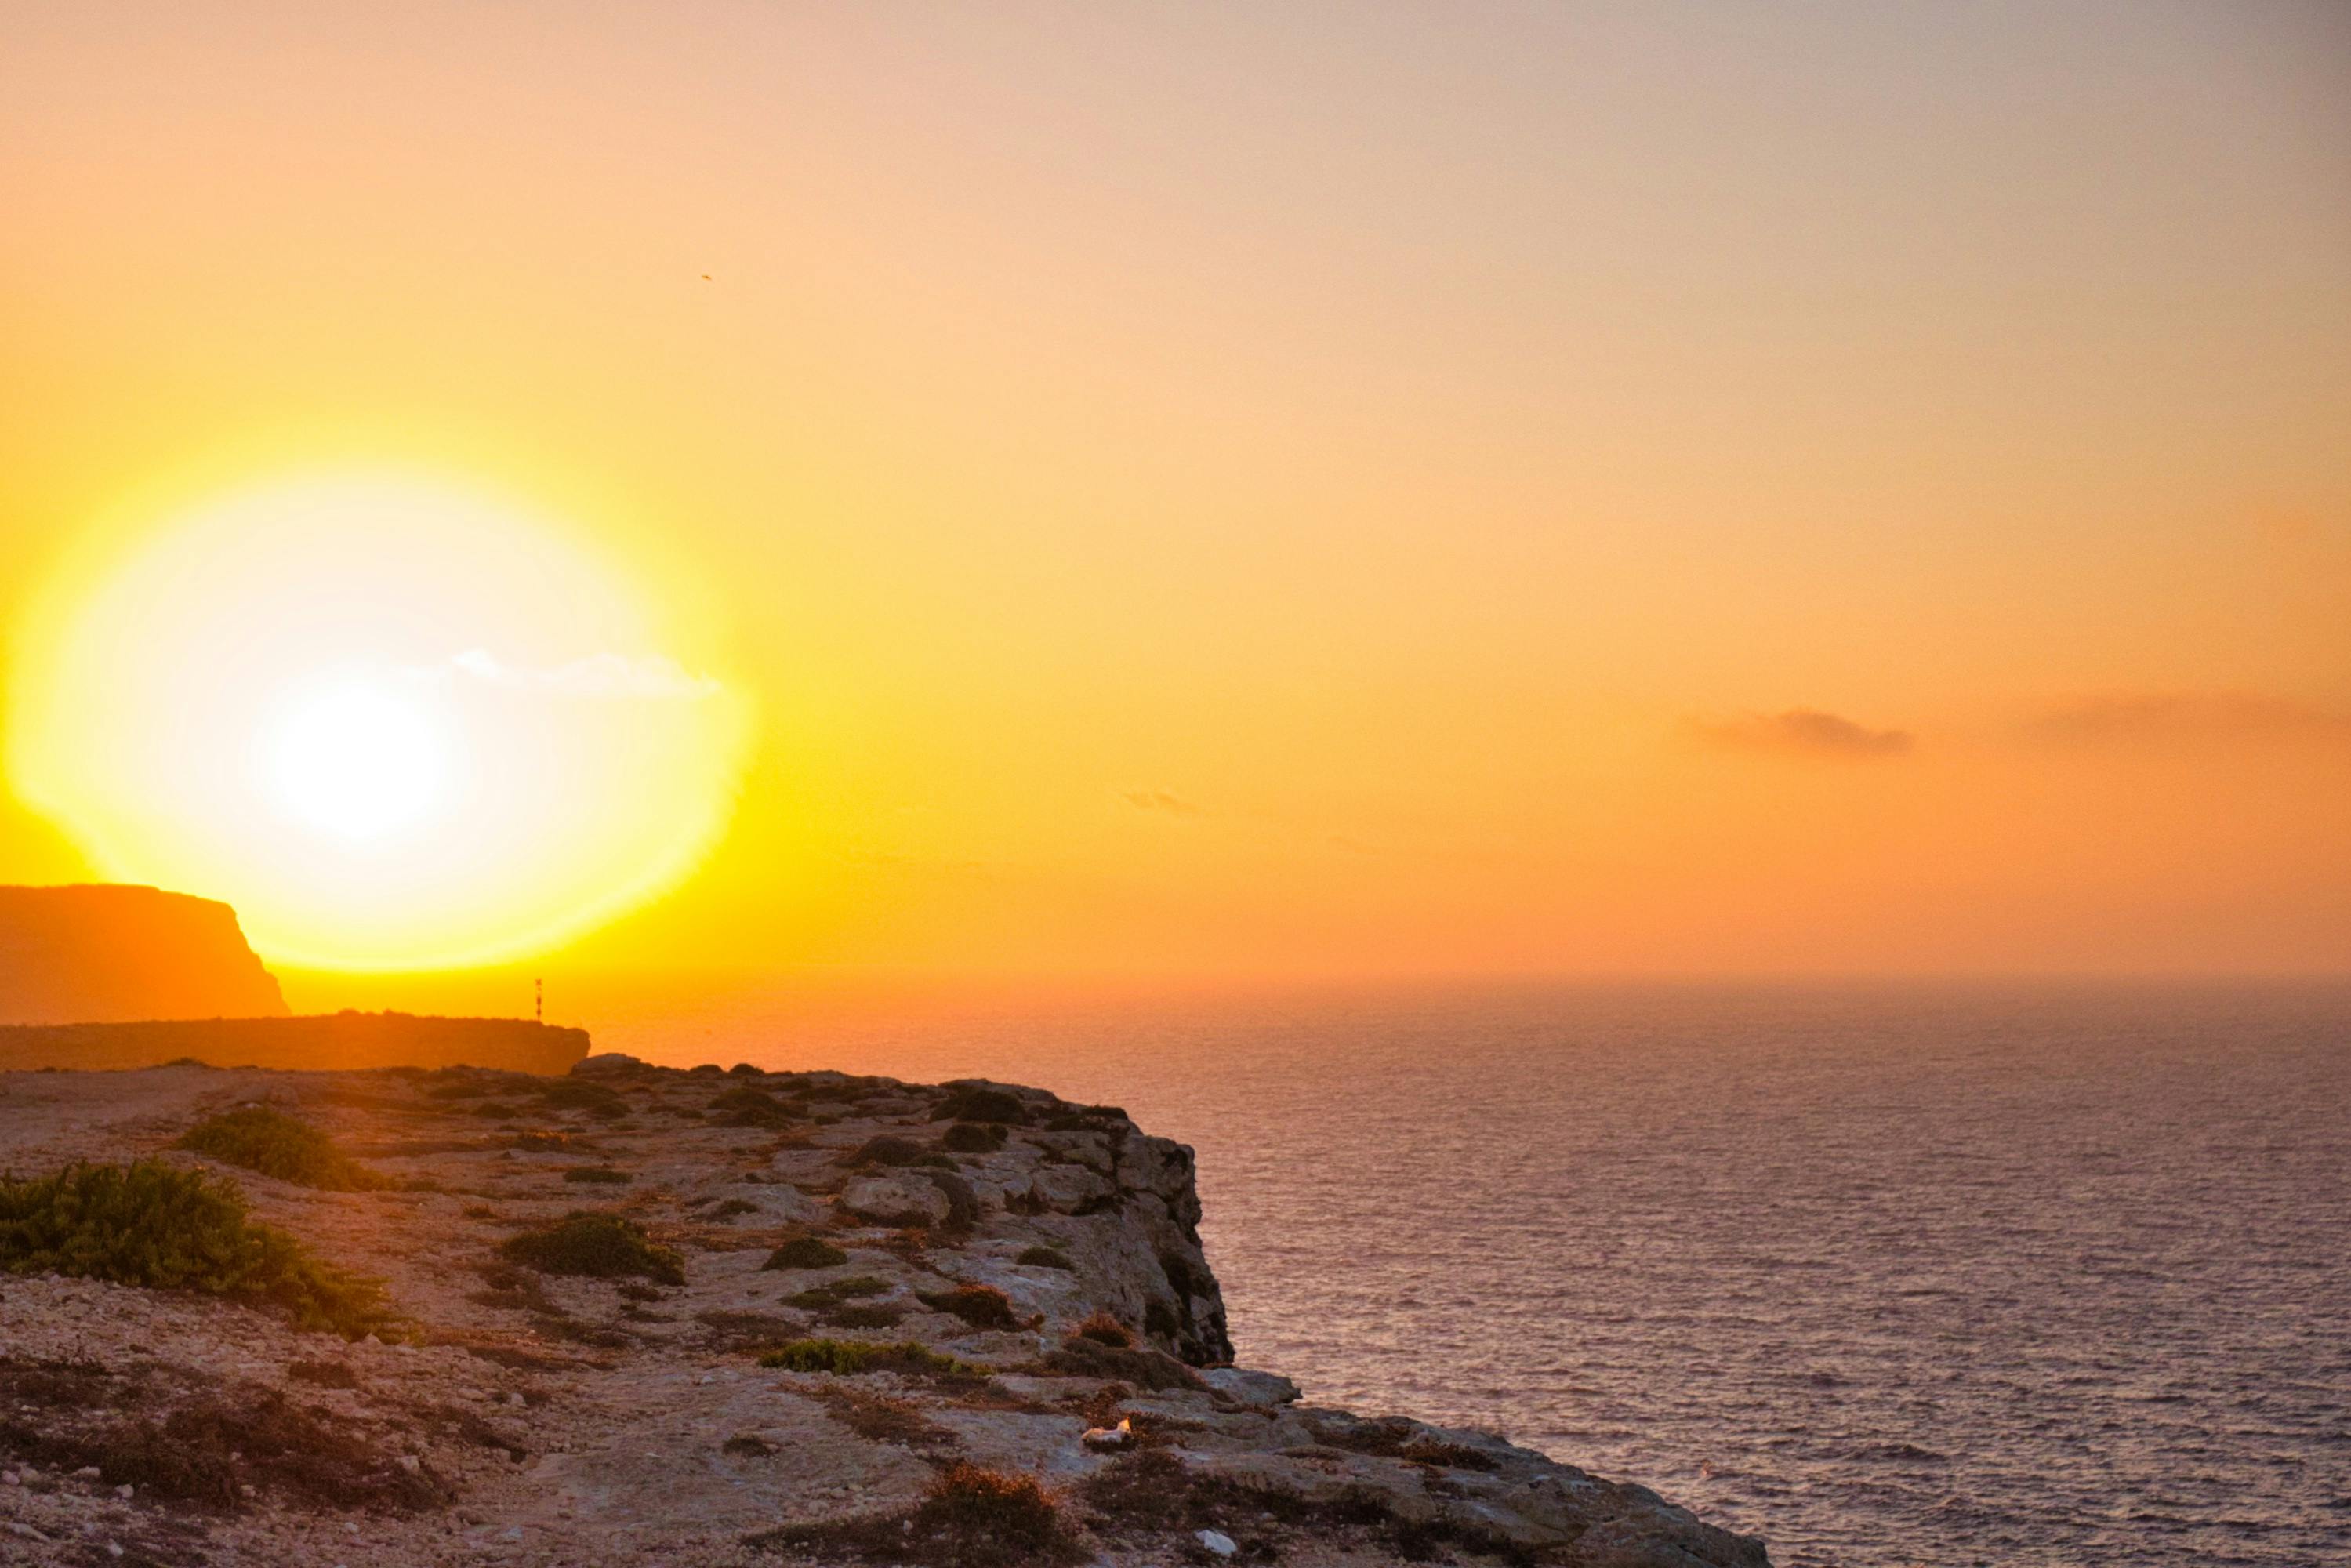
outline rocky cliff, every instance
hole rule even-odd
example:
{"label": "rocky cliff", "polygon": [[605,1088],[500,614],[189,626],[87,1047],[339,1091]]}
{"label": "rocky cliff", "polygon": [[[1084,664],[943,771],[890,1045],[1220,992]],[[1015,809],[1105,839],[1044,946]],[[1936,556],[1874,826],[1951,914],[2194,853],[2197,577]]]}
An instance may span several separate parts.
{"label": "rocky cliff", "polygon": [[278,986],[248,946],[233,910],[225,904],[141,886],[107,884],[47,887],[0,887],[0,1025],[142,1019],[277,1016],[288,1010]]}
{"label": "rocky cliff", "polygon": [[[359,1340],[297,1331],[286,1310],[110,1282],[148,1256],[39,1250],[37,1186],[1,1188],[0,1285],[0,1560],[45,1564],[922,1564],[935,1568],[1276,1562],[1311,1568],[1414,1561],[1622,1568],[1762,1568],[1762,1544],[1709,1526],[1640,1488],[1604,1481],[1489,1435],[1317,1407],[1278,1375],[1230,1367],[1224,1301],[1201,1245],[1190,1151],[1141,1131],[1121,1112],[994,1083],[925,1086],[822,1072],[671,1071],[606,1055],[553,1079],[466,1069],[298,1074],[176,1066],[128,1073],[0,1075],[0,1169],[35,1176],[82,1161],[157,1160],[186,1172],[231,1157],[296,1179],[235,1170],[252,1216],[336,1267],[383,1280],[392,1317]],[[228,1139],[183,1139],[225,1113],[245,1132]],[[23,1272],[37,1257],[78,1277]]]}

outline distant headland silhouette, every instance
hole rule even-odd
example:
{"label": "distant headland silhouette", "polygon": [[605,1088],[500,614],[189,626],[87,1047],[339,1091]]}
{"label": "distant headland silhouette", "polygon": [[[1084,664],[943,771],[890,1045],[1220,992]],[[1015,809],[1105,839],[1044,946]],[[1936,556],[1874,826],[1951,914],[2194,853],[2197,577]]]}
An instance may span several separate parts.
{"label": "distant headland silhouette", "polygon": [[121,884],[80,884],[46,887],[0,886],[0,1024],[34,1024],[106,1022],[165,1019],[283,1017],[289,1011],[278,983],[249,946],[234,911],[227,904],[146,886]]}
{"label": "distant headland silhouette", "polygon": [[559,1074],[588,1053],[588,1033],[519,1019],[457,1019],[347,1011],[330,1015],[292,1016],[277,981],[249,946],[230,904],[135,884],[83,884],[52,887],[0,887],[0,1069],[133,1069],[189,1058],[213,1065],[314,1069],[469,1065]]}

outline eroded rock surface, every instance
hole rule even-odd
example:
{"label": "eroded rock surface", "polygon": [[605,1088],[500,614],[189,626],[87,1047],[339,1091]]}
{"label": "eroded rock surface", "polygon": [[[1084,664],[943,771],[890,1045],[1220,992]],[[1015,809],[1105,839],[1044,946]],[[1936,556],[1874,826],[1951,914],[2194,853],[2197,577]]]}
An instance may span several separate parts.
{"label": "eroded rock surface", "polygon": [[[1314,1407],[1280,1376],[1232,1367],[1222,1296],[1201,1248],[1191,1151],[1139,1131],[1122,1113],[997,1084],[924,1086],[823,1073],[659,1070],[606,1054],[556,1080],[466,1069],[312,1073],[173,1067],[123,1073],[0,1074],[0,1169],[35,1176],[78,1160],[204,1162],[170,1146],[203,1117],[256,1103],[323,1129],[388,1185],[329,1193],[233,1171],[257,1217],[340,1265],[383,1279],[404,1322],[392,1343],[298,1333],[267,1311],[80,1279],[0,1274],[0,1562],[52,1564],[662,1564],[1030,1561],[1008,1536],[963,1559],[927,1534],[923,1500],[956,1464],[1041,1480],[1061,1531],[1040,1563],[1280,1562],[1307,1567],[1406,1561],[1551,1563],[1598,1568],[1761,1568],[1761,1543],[1709,1526],[1639,1488],[1606,1482],[1489,1436]],[[683,1259],[684,1284],[542,1273],[501,1253],[501,1243],[579,1210],[618,1213]],[[890,1349],[867,1371],[798,1371],[783,1365],[822,1340]]]}

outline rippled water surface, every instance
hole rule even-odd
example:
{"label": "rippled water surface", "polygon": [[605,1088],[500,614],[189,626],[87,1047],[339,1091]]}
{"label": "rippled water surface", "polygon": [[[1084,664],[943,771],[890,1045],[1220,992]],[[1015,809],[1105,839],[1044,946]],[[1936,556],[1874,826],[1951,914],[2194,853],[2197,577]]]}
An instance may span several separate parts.
{"label": "rippled water surface", "polygon": [[1290,1372],[1315,1400],[1488,1427],[1601,1474],[1643,1481],[1722,1523],[1765,1534],[1780,1564],[2351,1563],[2351,990],[1792,991],[1572,989],[1339,996],[1242,1003],[1101,1006],[1026,1017],[1000,1006],[883,1023],[814,1017],[777,993],[632,998],[588,1010],[601,1044],[667,1060],[829,1065],[918,1079],[981,1073],[1124,1105],[1146,1126],[1198,1148],[1210,1256],[1223,1281],[1242,1362]]}

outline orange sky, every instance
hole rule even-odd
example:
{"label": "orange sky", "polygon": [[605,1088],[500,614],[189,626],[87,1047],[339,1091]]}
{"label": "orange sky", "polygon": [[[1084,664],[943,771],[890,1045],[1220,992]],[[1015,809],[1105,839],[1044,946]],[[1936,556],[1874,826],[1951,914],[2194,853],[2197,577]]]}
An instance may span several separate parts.
{"label": "orange sky", "polygon": [[[0,58],[0,579],[17,709],[51,673],[29,610],[101,532],[126,555],[190,498],[298,471],[393,465],[512,495],[641,576],[677,643],[758,712],[732,825],[683,884],[552,962],[1029,975],[1262,977],[1465,972],[2339,971],[2351,966],[2351,22],[2337,5],[1740,6],[648,5],[15,5]],[[89,875],[88,848],[21,803],[0,804],[0,881]]]}

